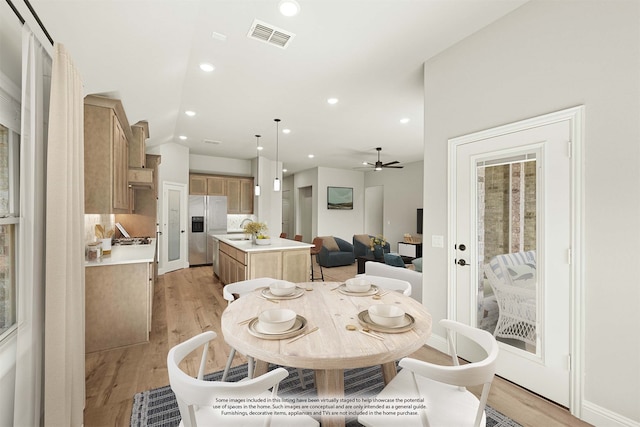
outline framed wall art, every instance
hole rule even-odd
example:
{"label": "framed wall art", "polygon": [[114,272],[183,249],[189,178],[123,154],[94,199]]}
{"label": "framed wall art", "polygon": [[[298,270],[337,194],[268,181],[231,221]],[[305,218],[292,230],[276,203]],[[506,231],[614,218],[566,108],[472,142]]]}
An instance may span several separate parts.
{"label": "framed wall art", "polygon": [[349,210],[353,210],[353,188],[345,187],[327,187],[327,209]]}

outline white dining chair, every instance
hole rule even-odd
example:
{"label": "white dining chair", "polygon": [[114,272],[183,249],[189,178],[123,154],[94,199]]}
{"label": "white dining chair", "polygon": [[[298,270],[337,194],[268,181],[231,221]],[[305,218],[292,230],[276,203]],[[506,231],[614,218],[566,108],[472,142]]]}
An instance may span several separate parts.
{"label": "white dining chair", "polygon": [[[384,427],[392,425],[401,425],[405,427],[419,426],[442,427],[454,426],[461,427],[465,426],[484,427],[486,423],[485,407],[495,372],[498,353],[498,343],[490,332],[468,326],[452,320],[443,319],[438,323],[447,330],[450,354],[452,358],[453,366],[444,366],[409,358],[400,359],[399,365],[403,368],[384,388],[377,397],[381,399],[388,398],[423,398],[422,403],[427,407],[420,410],[417,415],[388,416],[367,414],[358,416],[358,422],[367,427]],[[464,336],[476,343],[487,353],[482,360],[462,365],[459,364],[453,341],[453,333]],[[483,385],[480,399],[466,389],[467,386]]]}
{"label": "white dining chair", "polygon": [[391,278],[379,276],[369,275],[365,273],[363,274],[359,274],[354,277],[365,278],[373,284],[379,287],[387,290],[396,291],[401,293],[406,296],[411,296],[412,287],[410,283],[406,281],[398,279]]}
{"label": "white dining chair", "polygon": [[[244,380],[232,383],[217,381],[207,381],[203,380],[209,344],[217,335],[212,331],[206,331],[173,347],[169,352],[167,358],[167,364],[170,386],[176,397],[181,417],[180,427],[189,427],[223,425],[262,426],[266,425],[279,426],[319,426],[318,422],[309,416],[297,413],[285,415],[267,416],[261,415],[251,416],[222,414],[220,409],[215,407],[216,398],[246,398],[255,397],[275,399],[277,403],[288,407],[286,413],[291,410],[290,406],[280,400],[277,395],[279,383],[289,375],[285,368],[277,368],[257,378]],[[196,377],[190,376],[178,366],[186,356],[202,346],[202,354],[199,369]]]}
{"label": "white dining chair", "polygon": [[[263,278],[258,278],[241,281],[228,284],[223,287],[223,297],[230,305],[235,299],[235,294],[239,297],[254,291],[259,288],[266,287],[277,280],[269,277],[261,277]],[[236,353],[236,349],[232,347],[224,369],[221,381],[226,381],[230,368]],[[247,362],[248,372],[248,378],[252,378],[253,376],[255,362],[253,357],[246,355],[248,363]],[[305,389],[306,387],[302,370],[298,367],[297,371],[302,388]]]}

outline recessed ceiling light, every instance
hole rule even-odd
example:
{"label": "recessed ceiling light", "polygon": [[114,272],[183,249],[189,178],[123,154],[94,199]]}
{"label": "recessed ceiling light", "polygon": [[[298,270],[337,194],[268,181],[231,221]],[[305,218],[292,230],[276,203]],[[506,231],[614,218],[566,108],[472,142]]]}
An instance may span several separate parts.
{"label": "recessed ceiling light", "polygon": [[186,140],[187,138],[187,136],[181,135],[179,137],[180,140]]}
{"label": "recessed ceiling light", "polygon": [[294,0],[281,0],[278,5],[278,8],[281,14],[288,17],[294,16],[298,14],[300,10],[299,4]]}
{"label": "recessed ceiling light", "polygon": [[262,150],[265,148],[263,146],[259,146],[258,145],[257,150]]}
{"label": "recessed ceiling light", "polygon": [[215,70],[215,68],[212,64],[208,63],[201,63],[200,65],[200,69],[203,71],[207,72],[211,72]]}
{"label": "recessed ceiling light", "polygon": [[316,157],[312,154],[309,154],[308,157],[309,158],[313,158]]}
{"label": "recessed ceiling light", "polygon": [[286,128],[285,130],[284,128],[282,132],[285,134],[289,134],[291,131],[290,129]]}
{"label": "recessed ceiling light", "polygon": [[195,116],[197,114],[193,111],[188,110],[184,112],[186,113],[185,114],[191,117]]}
{"label": "recessed ceiling light", "polygon": [[222,41],[226,41],[227,37],[226,35],[217,32],[213,32],[212,34],[212,38]]}
{"label": "recessed ceiling light", "polygon": [[400,123],[405,124],[409,122],[411,120],[408,118],[402,118],[401,120],[400,118]]}
{"label": "recessed ceiling light", "polygon": [[288,171],[288,170],[283,168],[282,171],[283,173]]}
{"label": "recessed ceiling light", "polygon": [[363,161],[362,164],[364,165],[368,165],[368,162],[367,161]]}
{"label": "recessed ceiling light", "polygon": [[327,102],[332,105],[337,104],[339,100],[336,98],[329,98],[328,97]]}

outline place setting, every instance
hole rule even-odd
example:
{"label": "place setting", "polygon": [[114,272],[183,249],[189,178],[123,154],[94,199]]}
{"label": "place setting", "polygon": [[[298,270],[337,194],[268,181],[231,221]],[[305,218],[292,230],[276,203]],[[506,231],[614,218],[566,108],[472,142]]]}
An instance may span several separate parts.
{"label": "place setting", "polygon": [[299,287],[294,283],[286,281],[275,281],[269,285],[269,287],[261,289],[260,294],[263,298],[270,300],[282,300],[295,299],[300,297],[305,294],[305,290]]}
{"label": "place setting", "polygon": [[358,313],[358,319],[361,324],[371,330],[386,333],[401,333],[411,330],[414,326],[415,322],[415,318],[396,305],[390,304],[377,304],[369,307],[369,308]]}
{"label": "place setting", "polygon": [[270,340],[278,340],[292,338],[288,343],[293,342],[305,336],[318,330],[318,326],[307,331],[308,322],[305,317],[297,314],[292,310],[275,308],[262,311],[258,316],[246,320],[238,323],[242,324],[246,323],[250,334],[258,338]]}
{"label": "place setting", "polygon": [[360,278],[352,278],[347,280],[342,284],[335,288],[339,293],[350,296],[373,296],[378,294],[381,290],[375,285],[371,284],[368,280]]}

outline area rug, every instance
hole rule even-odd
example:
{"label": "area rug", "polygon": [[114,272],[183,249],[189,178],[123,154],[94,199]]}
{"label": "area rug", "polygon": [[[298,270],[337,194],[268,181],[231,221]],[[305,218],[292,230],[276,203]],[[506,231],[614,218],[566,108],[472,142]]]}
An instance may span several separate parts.
{"label": "area rug", "polygon": [[[177,427],[181,419],[175,396],[169,385],[138,393],[134,395],[130,427]],[[378,365],[373,367],[345,370],[345,397],[350,398],[375,396],[383,387],[382,373]],[[302,388],[297,370],[293,368],[287,368],[291,374],[280,383],[278,395],[284,398],[293,396],[297,398],[316,397],[313,371],[306,369],[302,370],[306,389]],[[487,420],[486,427],[522,427],[519,424],[487,405],[486,410]],[[239,381],[246,376],[247,367],[246,364],[231,368],[227,380],[231,382]],[[222,370],[205,376],[205,380],[219,380],[222,375]],[[347,417],[347,427],[357,427],[361,426],[354,417]]]}

